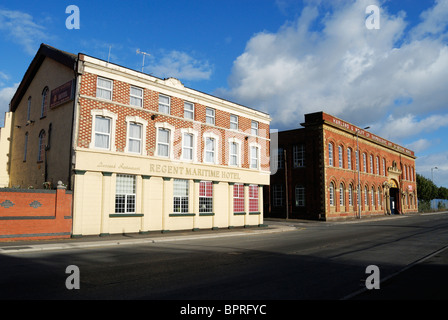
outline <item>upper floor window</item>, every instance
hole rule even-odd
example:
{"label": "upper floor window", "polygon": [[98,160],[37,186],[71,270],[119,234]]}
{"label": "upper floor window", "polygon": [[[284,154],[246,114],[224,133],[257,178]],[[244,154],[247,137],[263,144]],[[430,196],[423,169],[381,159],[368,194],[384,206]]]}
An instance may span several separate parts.
{"label": "upper floor window", "polygon": [[251,121],[251,134],[254,135],[258,135],[258,122],[256,121]]}
{"label": "upper floor window", "polygon": [[367,166],[366,153],[364,153],[362,154],[363,158],[363,172],[367,172]]}
{"label": "upper floor window", "polygon": [[138,107],[142,107],[143,105],[143,89],[131,86],[130,89],[130,105]]}
{"label": "upper floor window", "polygon": [[229,164],[232,166],[238,166],[239,164],[239,144],[236,142],[230,142],[229,159]]}
{"label": "upper floor window", "polygon": [[333,144],[331,143],[330,142],[328,146],[329,162],[329,166],[333,166]]}
{"label": "upper floor window", "polygon": [[342,168],[343,168],[343,148],[344,147],[340,146],[338,148],[338,153],[339,167]]}
{"label": "upper floor window", "polygon": [[300,144],[298,145],[294,145],[293,148],[293,161],[294,167],[303,167],[305,164],[305,148],[304,144]]}
{"label": "upper floor window", "polygon": [[169,114],[170,114],[170,97],[161,95],[159,93],[159,106],[158,111],[162,113]]}
{"label": "upper floor window", "polygon": [[97,84],[96,97],[109,100],[112,100],[113,81],[108,79],[98,77],[97,80]]}
{"label": "upper floor window", "polygon": [[142,150],[142,136],[143,128],[142,124],[132,122],[130,123],[129,124],[128,145],[128,151],[130,152],[137,153],[141,154]]}
{"label": "upper floor window", "polygon": [[206,123],[209,124],[215,125],[215,110],[210,108],[206,108]]}
{"label": "upper floor window", "polygon": [[95,141],[94,146],[97,148],[106,149],[110,149],[111,131],[111,119],[103,116],[99,115],[95,116],[95,135],[94,139]]}
{"label": "upper floor window", "polygon": [[169,157],[170,155],[170,130],[164,128],[160,128],[158,129],[157,140],[157,147],[158,151],[157,154],[158,156]]}
{"label": "upper floor window", "polygon": [[31,109],[31,97],[29,97],[27,103],[27,121],[31,120],[30,119]]}
{"label": "upper floor window", "polygon": [[371,174],[375,173],[373,171],[373,155],[370,155],[369,162],[369,169]]}
{"label": "upper floor window", "polygon": [[216,140],[215,139],[210,137],[206,137],[205,140],[205,162],[210,163],[215,163],[215,148],[216,150],[215,142]]}
{"label": "upper floor window", "polygon": [[194,120],[194,104],[189,102],[184,102],[184,118]]}
{"label": "upper floor window", "polygon": [[48,87],[45,87],[42,93],[42,97],[41,114],[41,118],[46,116],[48,103],[49,101],[49,91]]}
{"label": "upper floor window", "polygon": [[352,158],[351,154],[352,156],[352,150],[351,148],[347,148],[347,159],[348,169],[350,169],[351,171],[352,167],[352,161],[351,156]]}
{"label": "upper floor window", "polygon": [[234,115],[231,114],[230,117],[230,129],[237,130],[238,128],[238,116]]}
{"label": "upper floor window", "polygon": [[41,130],[39,134],[38,147],[38,157],[37,161],[43,161],[43,157],[45,153],[45,140],[46,134],[44,130]]}
{"label": "upper floor window", "polygon": [[26,161],[27,153],[28,137],[29,135],[27,131],[25,135],[24,148],[24,156],[23,161]]}
{"label": "upper floor window", "polygon": [[253,169],[258,169],[259,167],[259,147],[257,146],[251,146],[250,149],[250,168]]}
{"label": "upper floor window", "polygon": [[182,158],[185,160],[193,160],[193,154],[194,138],[193,134],[185,133],[183,134],[182,149]]}

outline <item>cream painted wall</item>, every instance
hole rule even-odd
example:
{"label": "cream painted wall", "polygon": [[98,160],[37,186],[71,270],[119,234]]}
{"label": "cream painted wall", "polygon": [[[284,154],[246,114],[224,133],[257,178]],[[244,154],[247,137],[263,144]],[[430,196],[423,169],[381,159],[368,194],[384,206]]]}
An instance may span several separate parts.
{"label": "cream painted wall", "polygon": [[0,128],[0,187],[9,187],[9,160],[10,148],[11,128],[13,113],[11,112],[5,112],[4,128]]}

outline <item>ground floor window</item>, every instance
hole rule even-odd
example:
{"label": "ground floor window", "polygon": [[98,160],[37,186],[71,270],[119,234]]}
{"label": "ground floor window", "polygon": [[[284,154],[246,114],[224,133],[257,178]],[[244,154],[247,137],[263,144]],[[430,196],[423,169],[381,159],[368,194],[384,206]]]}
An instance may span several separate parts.
{"label": "ground floor window", "polygon": [[245,211],[244,206],[245,199],[244,198],[244,185],[242,184],[234,184],[233,190],[234,192],[233,198],[233,202],[234,212],[243,212]]}
{"label": "ground floor window", "polygon": [[258,185],[249,185],[249,212],[258,212],[259,210],[259,198]]}
{"label": "ground floor window", "polygon": [[283,185],[274,185],[273,188],[273,205],[277,207],[282,206],[283,206],[283,197],[284,199]]}
{"label": "ground floor window", "polygon": [[136,185],[136,177],[133,175],[116,175],[116,185],[115,208],[115,213],[135,213]]}
{"label": "ground floor window", "polygon": [[180,179],[174,179],[174,188],[173,205],[173,209],[174,213],[188,213],[189,205],[189,182],[188,180]]}
{"label": "ground floor window", "polygon": [[305,190],[303,186],[301,185],[299,185],[295,187],[295,204],[297,207],[301,207],[305,206]]}
{"label": "ground floor window", "polygon": [[200,181],[199,190],[199,213],[212,213],[213,211],[213,183],[210,181]]}

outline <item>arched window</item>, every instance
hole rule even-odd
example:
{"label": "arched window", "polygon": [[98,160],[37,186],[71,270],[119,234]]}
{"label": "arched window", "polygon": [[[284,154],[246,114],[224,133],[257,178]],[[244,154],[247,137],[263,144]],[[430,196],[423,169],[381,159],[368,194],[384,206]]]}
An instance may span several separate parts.
{"label": "arched window", "polygon": [[45,87],[43,90],[42,95],[41,112],[41,118],[46,116],[47,109],[49,98],[49,91],[48,87]]}
{"label": "arched window", "polygon": [[349,205],[352,206],[353,206],[353,187],[351,183],[349,186],[349,190],[348,194],[349,198]]}
{"label": "arched window", "polygon": [[329,148],[328,152],[329,150],[329,165],[332,166],[333,166],[333,144],[331,143],[330,142],[328,148]]}
{"label": "arched window", "polygon": [[341,183],[339,189],[339,199],[340,205],[341,207],[345,205],[345,189],[343,183]]}
{"label": "arched window", "polygon": [[339,167],[342,168],[343,168],[343,147],[341,146],[338,147],[338,151],[339,155],[338,153]]}
{"label": "arched window", "polygon": [[382,207],[381,206],[381,192],[382,194],[381,189],[381,187],[378,187],[377,200],[378,204],[378,208]]}
{"label": "arched window", "polygon": [[351,157],[352,153],[352,149],[351,148],[347,148],[347,159],[348,169],[352,170],[350,169],[352,169],[352,165],[351,161],[352,161]]}
{"label": "arched window", "polygon": [[45,140],[46,134],[44,130],[41,130],[39,134],[38,149],[38,161],[43,161],[43,156],[45,152]]}
{"label": "arched window", "polygon": [[334,184],[332,181],[330,184],[330,206],[334,206],[334,188],[335,190]]}
{"label": "arched window", "polygon": [[367,172],[367,166],[366,153],[364,153],[362,154],[363,158],[363,172]]}

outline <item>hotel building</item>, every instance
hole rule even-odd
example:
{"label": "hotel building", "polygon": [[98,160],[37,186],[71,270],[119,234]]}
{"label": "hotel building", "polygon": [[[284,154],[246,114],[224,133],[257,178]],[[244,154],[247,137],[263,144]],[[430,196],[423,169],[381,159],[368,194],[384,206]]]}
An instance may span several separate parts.
{"label": "hotel building", "polygon": [[258,226],[263,224],[263,187],[270,182],[270,144],[269,127],[271,119],[268,114],[185,87],[179,80],[172,78],[162,79],[83,54],[73,54],[42,44],[26,73],[10,105],[11,126],[8,167],[10,187],[39,188],[55,186],[59,180],[73,191],[73,236],[104,235],[116,233],[224,228],[240,226]]}
{"label": "hotel building", "polygon": [[305,121],[300,129],[278,132],[278,154],[270,159],[277,168],[273,170],[270,186],[265,186],[265,217],[295,218],[321,220],[332,220],[389,214],[399,214],[418,211],[414,152],[373,134],[350,123],[323,112],[305,114]]}

